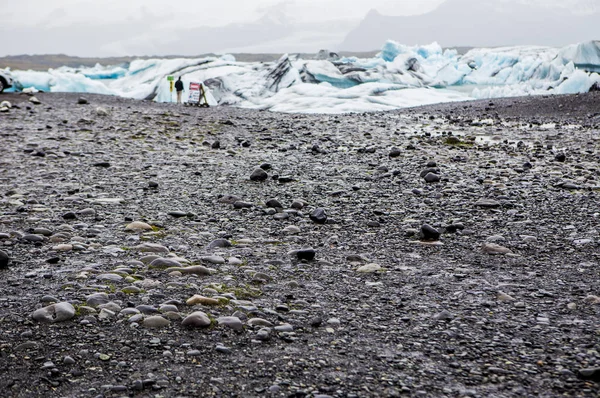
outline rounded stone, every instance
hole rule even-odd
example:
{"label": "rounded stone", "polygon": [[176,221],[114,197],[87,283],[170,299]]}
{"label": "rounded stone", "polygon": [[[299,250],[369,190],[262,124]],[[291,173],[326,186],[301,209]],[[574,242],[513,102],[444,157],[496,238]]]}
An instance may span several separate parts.
{"label": "rounded stone", "polygon": [[260,168],[258,168],[254,170],[250,176],[250,180],[253,181],[264,181],[268,178],[268,174],[262,169]]}
{"label": "rounded stone", "polygon": [[421,228],[420,235],[421,239],[427,241],[435,241],[439,240],[440,236],[441,235],[439,231],[428,224],[423,224]]}
{"label": "rounded stone", "polygon": [[75,308],[70,303],[66,302],[60,302],[62,303],[53,304],[49,306],[36,310],[32,315],[33,319],[39,322],[49,323],[53,323],[66,321],[72,319],[75,315]]}
{"label": "rounded stone", "polygon": [[9,254],[4,251],[0,250],[0,269],[3,269],[8,267],[10,260]]}
{"label": "rounded stone", "polygon": [[207,314],[201,311],[195,311],[187,316],[182,322],[182,326],[202,328],[207,327],[211,325],[211,321]]}
{"label": "rounded stone", "polygon": [[149,328],[161,328],[169,326],[171,322],[161,316],[151,316],[146,318],[145,318],[143,322],[143,326]]}

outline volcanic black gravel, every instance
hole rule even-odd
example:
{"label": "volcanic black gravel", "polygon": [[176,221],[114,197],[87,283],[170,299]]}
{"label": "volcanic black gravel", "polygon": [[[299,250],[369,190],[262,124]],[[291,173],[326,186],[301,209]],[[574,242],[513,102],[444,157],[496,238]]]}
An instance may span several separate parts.
{"label": "volcanic black gravel", "polygon": [[513,397],[600,396],[599,248],[600,244],[600,92],[579,95],[517,98],[435,105],[393,112],[340,115],[284,114],[224,107],[196,108],[104,96],[49,93],[0,95],[0,134],[0,396],[13,397]]}

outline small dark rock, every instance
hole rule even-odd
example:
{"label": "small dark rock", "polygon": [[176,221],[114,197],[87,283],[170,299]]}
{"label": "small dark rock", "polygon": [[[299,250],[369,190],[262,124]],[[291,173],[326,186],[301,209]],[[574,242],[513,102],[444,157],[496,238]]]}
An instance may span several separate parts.
{"label": "small dark rock", "polygon": [[63,219],[68,220],[76,220],[77,218],[76,214],[73,212],[68,212],[62,215],[62,217]]}
{"label": "small dark rock", "polygon": [[87,99],[83,97],[79,97],[77,103],[80,105],[85,105],[89,103]]}
{"label": "small dark rock", "polygon": [[231,247],[233,245],[226,239],[221,238],[219,239],[214,240],[208,245],[208,249],[221,248]]}
{"label": "small dark rock", "polygon": [[459,230],[464,230],[464,225],[459,223],[455,223],[457,224],[451,224],[449,225],[445,228],[446,232],[450,233],[454,233],[458,231]]}
{"label": "small dark rock", "polygon": [[284,184],[282,183],[287,183],[295,181],[295,179],[293,177],[289,176],[281,176],[278,178],[278,182]]}
{"label": "small dark rock", "polygon": [[268,178],[268,174],[262,168],[258,168],[254,170],[251,175],[250,178],[251,181],[264,181]]}
{"label": "small dark rock", "polygon": [[399,148],[395,147],[394,147],[390,150],[389,155],[389,157],[394,158],[399,157],[401,154],[401,150]]}
{"label": "small dark rock", "polygon": [[564,153],[560,153],[555,156],[555,160],[559,162],[565,162],[566,160],[566,155]]}
{"label": "small dark rock", "polygon": [[581,379],[586,380],[590,380],[598,382],[600,382],[600,368],[583,368],[585,369],[580,369],[578,372],[578,377]]}
{"label": "small dark rock", "polygon": [[271,199],[266,202],[266,206],[270,208],[283,208],[283,205],[276,199]]}
{"label": "small dark rock", "polygon": [[95,167],[109,168],[111,166],[109,162],[101,162],[93,164],[94,168]]}
{"label": "small dark rock", "polygon": [[439,240],[440,236],[440,232],[428,224],[423,224],[420,235],[421,239],[425,241],[435,241]]}
{"label": "small dark rock", "polygon": [[431,172],[430,172],[423,177],[427,183],[431,183],[438,182],[441,180],[441,177],[438,175]]}
{"label": "small dark rock", "polygon": [[0,269],[2,269],[7,268],[10,261],[10,258],[8,254],[4,251],[0,250]]}
{"label": "small dark rock", "polygon": [[327,216],[324,208],[317,208],[310,214],[310,218],[314,223],[319,224],[325,224],[327,220]]}
{"label": "small dark rock", "polygon": [[249,202],[241,201],[237,201],[233,203],[233,207],[236,209],[251,208],[253,207],[253,204]]}
{"label": "small dark rock", "polygon": [[187,216],[187,213],[182,211],[171,211],[167,213],[169,215],[176,218],[179,218]]}
{"label": "small dark rock", "polygon": [[296,255],[299,260],[306,260],[310,261],[314,259],[316,254],[315,250],[311,248],[306,248],[308,249],[302,249],[297,251]]}

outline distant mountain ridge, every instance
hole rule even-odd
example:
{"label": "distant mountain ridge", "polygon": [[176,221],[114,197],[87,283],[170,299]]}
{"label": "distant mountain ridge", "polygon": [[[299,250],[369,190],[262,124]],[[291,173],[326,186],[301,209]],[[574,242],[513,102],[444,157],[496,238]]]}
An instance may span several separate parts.
{"label": "distant mountain ridge", "polygon": [[372,9],[357,27],[349,33],[338,48],[348,51],[361,51],[380,47],[383,42],[390,39],[409,45],[430,43],[435,41],[445,47],[461,46],[488,47],[523,45],[536,45],[561,46],[600,38],[600,11],[594,9],[592,13],[584,15],[564,12],[564,9],[535,7],[518,1],[464,0],[448,0],[435,10],[425,14],[410,16],[385,16]]}

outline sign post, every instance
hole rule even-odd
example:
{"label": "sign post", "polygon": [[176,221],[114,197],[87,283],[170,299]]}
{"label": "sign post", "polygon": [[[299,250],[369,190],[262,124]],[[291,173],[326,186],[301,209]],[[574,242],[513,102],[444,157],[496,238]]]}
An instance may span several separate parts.
{"label": "sign post", "polygon": [[[188,103],[192,105],[196,105],[204,107],[209,107],[208,102],[206,98],[206,94],[202,82],[190,82],[189,89],[189,96]],[[200,101],[203,100],[203,102]]]}
{"label": "sign post", "polygon": [[170,75],[167,76],[167,81],[169,81],[170,91],[170,102],[173,102],[173,98],[174,80],[174,76]]}

